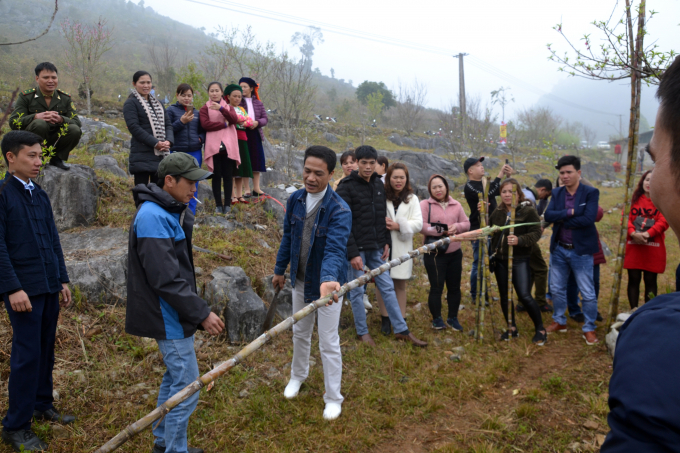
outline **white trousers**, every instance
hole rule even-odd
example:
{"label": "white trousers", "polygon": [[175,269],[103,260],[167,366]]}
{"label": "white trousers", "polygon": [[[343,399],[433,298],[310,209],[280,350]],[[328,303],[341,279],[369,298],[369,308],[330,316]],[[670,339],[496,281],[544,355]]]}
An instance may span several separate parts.
{"label": "white trousers", "polygon": [[[325,403],[334,403],[341,404],[344,399],[341,393],[342,365],[342,358],[338,328],[342,304],[342,296],[338,303],[334,303],[328,307],[324,306],[316,311],[316,315],[310,315],[293,325],[293,337],[294,349],[291,370],[291,380],[305,381],[309,373],[309,361],[311,346],[311,340],[316,316],[318,316],[318,330],[320,354],[323,366],[325,391],[324,398]],[[300,282],[293,290],[293,313],[305,308],[304,297],[304,283]]]}

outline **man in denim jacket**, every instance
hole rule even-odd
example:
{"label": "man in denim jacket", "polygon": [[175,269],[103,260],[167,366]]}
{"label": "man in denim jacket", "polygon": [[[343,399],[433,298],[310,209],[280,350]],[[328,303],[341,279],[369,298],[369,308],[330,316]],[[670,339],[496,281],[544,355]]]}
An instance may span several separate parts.
{"label": "man in denim jacket", "polygon": [[[288,200],[284,228],[284,234],[277,258],[273,282],[274,288],[283,288],[285,280],[284,274],[290,262],[291,284],[293,288],[293,311],[296,312],[304,308],[306,304],[339,290],[346,281],[346,247],[352,224],[352,216],[348,205],[329,186],[337,160],[335,152],[324,146],[312,146],[305,151],[303,176],[305,187],[292,194]],[[339,417],[343,400],[341,393],[342,361],[338,329],[342,298],[318,310],[318,324],[319,346],[323,365],[325,390],[324,399],[326,404],[323,416],[329,421]],[[314,324],[314,316],[309,316],[293,325],[293,336],[294,350],[290,380],[283,394],[288,400],[297,396],[302,382],[308,377],[311,340]]]}

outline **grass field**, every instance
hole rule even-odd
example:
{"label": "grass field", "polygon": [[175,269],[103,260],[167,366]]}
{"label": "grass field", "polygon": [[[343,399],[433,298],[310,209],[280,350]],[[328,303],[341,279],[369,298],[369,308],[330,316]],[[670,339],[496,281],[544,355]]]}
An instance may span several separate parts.
{"label": "grass field", "polygon": [[[323,374],[315,333],[312,354],[315,363],[297,399],[288,402],[282,394],[290,373],[292,342],[289,332],[274,340],[218,382],[210,393],[203,392],[190,424],[190,445],[203,447],[208,452],[468,452],[472,453],[596,451],[606,433],[607,395],[612,362],[603,344],[586,347],[577,324],[570,320],[568,333],[551,335],[544,348],[531,345],[532,325],[527,315],[519,315],[520,338],[507,344],[496,341],[504,324],[497,302],[486,315],[485,341],[478,345],[464,333],[431,330],[427,303],[428,283],[423,265],[417,261],[408,290],[408,326],[417,336],[430,342],[428,349],[418,349],[379,335],[380,318],[376,309],[368,315],[369,328],[378,345],[371,349],[357,343],[351,309],[343,306],[340,331],[343,356],[343,414],[336,422],[323,421]],[[125,310],[119,306],[94,306],[78,299],[73,307],[62,311],[58,335],[54,381],[59,395],[58,408],[79,418],[73,427],[39,423],[34,426],[40,436],[50,442],[52,452],[83,452],[95,450],[125,427],[153,409],[164,368],[155,342],[124,334]],[[263,278],[271,273],[280,235],[274,221],[254,205],[237,210],[237,220],[267,225],[266,231],[244,230],[230,233],[202,227],[195,231],[195,244],[235,257],[230,264],[210,255],[195,254],[196,264],[204,270],[199,284],[204,284],[211,270],[224,264],[244,267],[258,293],[263,294]],[[129,192],[131,181],[101,173],[105,180],[98,225],[128,226],[134,210]],[[598,225],[599,233],[615,254],[623,189],[601,189],[601,205],[608,213]],[[234,355],[240,347],[198,332],[198,356],[201,372]],[[6,409],[12,331],[6,312],[0,313],[0,408]],[[674,289],[674,271],[680,257],[676,236],[671,233],[666,237],[669,263],[666,273],[658,278],[661,294]],[[463,308],[459,317],[466,330],[473,328],[474,318],[469,299],[470,244],[464,244]],[[601,272],[600,312],[607,314],[613,274],[612,256]],[[119,450],[128,452],[151,451],[153,438],[149,429]],[[552,172],[547,161],[527,162],[528,174]],[[448,352],[460,345],[466,350],[460,362],[450,360]],[[91,163],[93,156],[78,150],[74,163]],[[621,309],[627,309],[623,277]],[[541,242],[547,257],[548,231]],[[604,328],[601,324],[596,333],[604,341]],[[0,446],[0,452],[10,452],[6,446]],[[272,248],[264,248],[261,241],[266,241]],[[462,201],[458,192],[451,195]]]}

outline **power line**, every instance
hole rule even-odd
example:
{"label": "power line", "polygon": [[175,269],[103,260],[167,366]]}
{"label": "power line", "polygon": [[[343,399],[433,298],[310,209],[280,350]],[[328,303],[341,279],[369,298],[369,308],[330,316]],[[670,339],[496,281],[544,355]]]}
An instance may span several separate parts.
{"label": "power line", "polygon": [[[209,0],[205,1],[195,0],[185,0],[185,1],[253,16],[299,26],[313,26],[321,29],[326,32],[359,39],[440,55],[451,56],[452,52],[448,50],[428,45],[410,42],[402,39],[387,37],[368,32],[360,31],[346,27],[311,20],[292,15],[241,4],[226,0]],[[470,62],[474,67],[515,85],[525,90],[545,97],[555,102],[561,103],[570,107],[598,114],[612,116],[619,116],[619,114],[602,111],[574,103],[535,87],[530,84],[499,69],[474,56],[470,56]]]}

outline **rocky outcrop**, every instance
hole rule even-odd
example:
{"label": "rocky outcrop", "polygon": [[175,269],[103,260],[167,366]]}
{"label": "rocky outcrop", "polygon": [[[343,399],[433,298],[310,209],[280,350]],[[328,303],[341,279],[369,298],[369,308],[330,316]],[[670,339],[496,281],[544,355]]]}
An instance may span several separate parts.
{"label": "rocky outcrop", "polygon": [[[292,288],[289,275],[285,273],[285,283],[284,288],[279,292],[276,310],[277,315],[284,319],[290,317],[292,314]],[[272,283],[273,275],[270,275],[265,278],[265,287],[264,300],[270,305],[276,292]]]}
{"label": "rocky outcrop", "polygon": [[400,161],[405,163],[408,167],[412,185],[420,185],[427,186],[430,176],[436,173],[441,174],[447,177],[458,177],[462,172],[457,163],[441,157],[437,155],[425,152],[407,151],[400,151],[390,152],[380,150],[379,154],[387,157],[391,163]]}
{"label": "rocky outcrop", "polygon": [[127,178],[128,176],[126,172],[118,166],[118,164],[115,158],[110,156],[94,156],[94,169],[97,170],[97,169],[101,170],[106,171],[115,175],[123,178]]}
{"label": "rocky outcrop", "polygon": [[273,187],[277,186],[281,184],[289,185],[291,181],[291,178],[283,172],[276,170],[268,170],[260,175],[260,182],[262,187]]}
{"label": "rocky outcrop", "polygon": [[252,289],[250,280],[241,267],[219,267],[212,272],[213,280],[206,284],[205,291],[205,297],[214,312],[223,313],[226,323],[227,336],[232,343],[250,342],[259,336],[266,316],[267,309],[264,303]]}
{"label": "rocky outcrop", "polygon": [[339,142],[339,138],[333,134],[328,132],[327,132],[323,134],[324,139],[328,142],[331,143],[335,143]]}
{"label": "rocky outcrop", "polygon": [[96,215],[99,195],[96,175],[93,169],[86,165],[70,165],[70,171],[62,170],[50,165],[45,166],[42,176],[38,178],[38,183],[47,193],[50,199],[57,229],[62,231],[81,226],[88,226],[96,220]]}
{"label": "rocky outcrop", "polygon": [[290,195],[286,190],[275,188],[271,188],[266,191],[268,195],[274,198],[280,202],[280,204],[274,200],[267,198],[263,203],[263,208],[266,212],[270,213],[277,219],[277,223],[282,227],[285,216],[285,211],[284,207],[286,206],[287,200]]}
{"label": "rocky outcrop", "polygon": [[128,233],[121,228],[111,228],[107,227],[83,231],[78,233],[60,234],[61,243],[67,269],[71,283],[89,303],[106,303],[125,302],[127,297],[127,268],[128,246]]}

